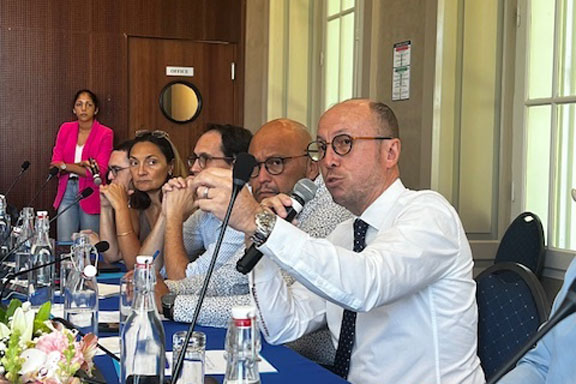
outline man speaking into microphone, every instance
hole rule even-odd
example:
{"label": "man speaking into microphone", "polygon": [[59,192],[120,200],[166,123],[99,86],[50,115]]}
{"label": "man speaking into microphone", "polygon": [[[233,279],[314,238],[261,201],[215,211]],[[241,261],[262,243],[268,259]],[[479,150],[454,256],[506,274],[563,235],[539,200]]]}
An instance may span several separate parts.
{"label": "man speaking into microphone", "polygon": [[[290,341],[327,324],[337,349],[332,370],[353,383],[484,383],[484,377],[477,354],[477,313],[470,247],[457,214],[443,197],[432,191],[410,191],[402,184],[398,165],[401,149],[396,117],[388,106],[368,100],[348,100],[329,109],[319,120],[317,139],[308,146],[308,155],[319,164],[326,185],[335,202],[349,209],[358,218],[341,223],[327,239],[315,239],[281,218],[292,201],[285,195],[269,198],[259,205],[245,188],[239,195],[229,225],[251,237],[264,255],[253,271],[251,291],[258,310],[261,329],[269,343],[281,343]],[[231,189],[230,171],[206,170],[194,179],[198,207],[219,217],[224,217]],[[287,270],[299,282],[288,288],[280,275],[278,267]]]}

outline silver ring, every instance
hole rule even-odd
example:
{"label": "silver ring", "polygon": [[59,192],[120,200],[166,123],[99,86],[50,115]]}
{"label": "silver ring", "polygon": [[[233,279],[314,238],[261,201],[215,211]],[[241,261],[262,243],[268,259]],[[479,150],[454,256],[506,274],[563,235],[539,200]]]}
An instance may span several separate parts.
{"label": "silver ring", "polygon": [[203,192],[202,198],[204,199],[208,199],[209,187],[205,187],[204,191]]}

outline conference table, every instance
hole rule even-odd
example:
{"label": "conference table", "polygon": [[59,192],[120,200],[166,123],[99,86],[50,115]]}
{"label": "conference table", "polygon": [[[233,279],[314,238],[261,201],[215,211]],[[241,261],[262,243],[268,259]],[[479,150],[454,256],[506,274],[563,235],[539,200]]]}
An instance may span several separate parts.
{"label": "conference table", "polygon": [[[261,382],[265,384],[320,383],[346,383],[348,382],[319,365],[303,357],[287,347],[270,345],[262,337],[262,348],[261,355],[274,366],[277,372],[271,373],[261,373]],[[226,330],[219,328],[197,326],[195,330],[204,332],[206,336],[206,350],[223,350]],[[95,364],[104,377],[107,383],[119,383],[117,371],[118,367],[112,358],[106,355],[96,355]],[[188,324],[171,321],[163,321],[166,338],[166,351],[172,351],[172,336],[176,331],[188,330]],[[119,307],[119,296],[114,296],[100,300],[100,311],[117,311]],[[118,283],[119,277],[118,273],[109,274],[103,273],[98,278],[98,282],[109,283]],[[221,384],[224,379],[223,375],[214,375],[213,378]],[[102,333],[98,336],[102,338],[109,336],[119,336],[115,333]]]}

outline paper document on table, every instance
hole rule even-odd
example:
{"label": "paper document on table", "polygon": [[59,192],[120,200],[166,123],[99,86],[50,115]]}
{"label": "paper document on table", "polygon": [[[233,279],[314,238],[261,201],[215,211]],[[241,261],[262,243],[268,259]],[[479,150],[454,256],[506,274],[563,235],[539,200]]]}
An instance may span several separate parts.
{"label": "paper document on table", "polygon": [[[226,371],[226,365],[225,350],[207,350],[205,360],[205,375],[224,375]],[[260,373],[274,373],[278,372],[276,368],[260,355],[260,359],[258,363],[258,369]],[[166,356],[168,364],[164,374],[167,376],[171,376],[172,366],[172,352],[166,352]]]}
{"label": "paper document on table", "polygon": [[114,296],[119,294],[120,290],[120,289],[119,285],[113,284],[98,283],[99,297],[101,298],[105,298]]}
{"label": "paper document on table", "polygon": [[51,308],[51,312],[52,316],[62,318],[64,317],[64,305],[62,304],[52,304]]}
{"label": "paper document on table", "polygon": [[[98,323],[119,323],[119,311],[99,311],[98,318]],[[51,313],[54,317],[58,317],[63,318],[64,316],[64,308],[63,304],[53,304],[51,308]]]}
{"label": "paper document on table", "polygon": [[[119,357],[120,355],[120,337],[118,336],[112,336],[114,337],[109,337],[99,338],[98,341],[99,344],[107,349]],[[104,353],[101,349],[97,349],[96,355],[103,355]]]}
{"label": "paper document on table", "polygon": [[101,323],[118,323],[120,318],[119,311],[99,311],[98,316],[98,322]]}

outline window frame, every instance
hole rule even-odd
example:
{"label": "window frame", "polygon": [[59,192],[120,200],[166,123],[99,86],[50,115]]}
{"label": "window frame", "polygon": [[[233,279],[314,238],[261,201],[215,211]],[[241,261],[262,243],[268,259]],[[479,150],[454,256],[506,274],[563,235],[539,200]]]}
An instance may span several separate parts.
{"label": "window frame", "polygon": [[[552,89],[550,97],[541,97],[530,99],[528,94],[529,84],[530,34],[530,0],[517,0],[517,28],[515,52],[515,84],[513,116],[513,134],[514,138],[512,152],[511,218],[527,210],[526,203],[526,185],[528,172],[526,158],[527,142],[528,108],[538,106],[550,106],[551,121],[549,180],[548,221],[544,224],[546,228],[547,255],[545,275],[549,277],[561,279],[573,258],[576,250],[551,246],[551,239],[555,239],[556,234],[553,229],[557,220],[556,207],[558,194],[556,188],[558,184],[556,166],[558,159],[558,119],[560,113],[559,107],[563,105],[572,104],[576,105],[576,96],[558,96],[559,92],[558,78],[560,69],[560,30],[559,25],[562,11],[560,4],[561,0],[556,0],[554,20],[554,38],[552,72]],[[572,220],[568,225],[576,225]]]}

